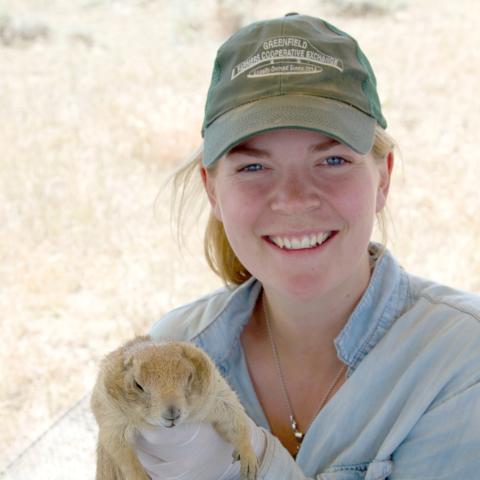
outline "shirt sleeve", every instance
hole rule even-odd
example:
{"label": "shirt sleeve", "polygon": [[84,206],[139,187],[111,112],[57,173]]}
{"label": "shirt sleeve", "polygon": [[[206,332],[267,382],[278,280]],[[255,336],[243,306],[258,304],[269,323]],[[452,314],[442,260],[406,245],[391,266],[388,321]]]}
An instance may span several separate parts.
{"label": "shirt sleeve", "polygon": [[257,476],[258,480],[277,480],[282,478],[292,480],[305,480],[311,477],[306,477],[292,457],[277,438],[263,428],[266,436],[266,446],[262,461],[260,465],[259,471]]}
{"label": "shirt sleeve", "polygon": [[393,464],[393,473],[388,478],[392,480],[408,479],[412,480],[432,478],[445,480],[477,478],[480,470],[480,385],[479,380],[455,393],[430,409],[423,415],[402,443],[395,451],[392,456]]}

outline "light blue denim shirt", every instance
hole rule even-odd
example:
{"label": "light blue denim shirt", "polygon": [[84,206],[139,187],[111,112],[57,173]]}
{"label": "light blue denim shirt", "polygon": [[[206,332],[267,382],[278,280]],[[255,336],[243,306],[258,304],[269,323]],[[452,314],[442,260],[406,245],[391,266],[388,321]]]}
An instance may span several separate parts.
{"label": "light blue denim shirt", "polygon": [[[407,274],[387,250],[377,261],[368,288],[335,341],[338,358],[348,366],[348,379],[318,414],[307,432],[295,461],[272,434],[267,434],[267,447],[260,469],[259,479],[383,480],[430,479],[480,480],[480,296],[455,290]],[[169,313],[153,326],[151,333],[154,338],[165,337],[193,341],[209,354],[239,397],[249,416],[268,432],[270,427],[252,385],[239,337],[249,319],[262,286],[256,279],[251,279],[233,290],[225,288]]]}

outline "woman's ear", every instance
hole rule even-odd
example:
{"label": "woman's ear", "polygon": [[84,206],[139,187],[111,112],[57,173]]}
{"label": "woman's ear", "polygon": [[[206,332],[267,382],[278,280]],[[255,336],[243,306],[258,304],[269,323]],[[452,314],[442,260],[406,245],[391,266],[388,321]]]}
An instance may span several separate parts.
{"label": "woman's ear", "polygon": [[222,221],[220,208],[219,207],[215,190],[214,185],[214,174],[206,169],[202,164],[200,167],[200,172],[203,184],[209,200],[211,207],[213,213],[217,219],[217,220]]}
{"label": "woman's ear", "polygon": [[385,206],[389,190],[390,185],[390,181],[394,163],[394,156],[393,152],[389,152],[386,157],[384,164],[379,169],[380,173],[380,177],[377,195],[376,206],[376,213],[380,212]]}

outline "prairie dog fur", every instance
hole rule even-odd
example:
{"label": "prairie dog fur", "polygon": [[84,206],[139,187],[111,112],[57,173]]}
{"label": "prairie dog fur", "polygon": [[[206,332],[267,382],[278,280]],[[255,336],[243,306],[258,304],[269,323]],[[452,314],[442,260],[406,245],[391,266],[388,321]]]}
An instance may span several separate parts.
{"label": "prairie dog fur", "polygon": [[134,437],[137,427],[152,428],[159,426],[171,428],[184,422],[209,422],[225,440],[233,445],[235,458],[240,457],[241,479],[252,480],[256,478],[257,460],[250,441],[251,436],[246,414],[236,395],[218,371],[210,358],[199,348],[188,342],[154,341],[148,336],[141,336],[134,339],[107,355],[102,362],[91,400],[91,407],[99,427],[97,450],[97,469],[96,480],[149,480],[133,449]]}

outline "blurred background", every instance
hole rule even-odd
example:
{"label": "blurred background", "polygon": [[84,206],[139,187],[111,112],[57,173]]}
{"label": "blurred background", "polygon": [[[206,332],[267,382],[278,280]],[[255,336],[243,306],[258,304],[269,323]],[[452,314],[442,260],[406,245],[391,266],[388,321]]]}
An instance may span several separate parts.
{"label": "blurred background", "polygon": [[203,215],[189,225],[187,246],[181,251],[170,229],[168,176],[199,143],[204,100],[217,47],[232,32],[251,21],[295,11],[322,17],[356,37],[376,71],[381,99],[390,132],[400,144],[389,202],[388,245],[408,271],[463,289],[480,292],[479,149],[480,97],[477,93],[480,73],[480,3],[476,0],[441,2],[434,0],[304,0],[288,1],[246,0],[0,0],[0,312],[2,347],[0,351],[0,471],[6,479],[94,479],[95,428],[87,405],[101,356],[131,336],[144,332],[166,311],[222,285],[209,271],[202,254]]}

